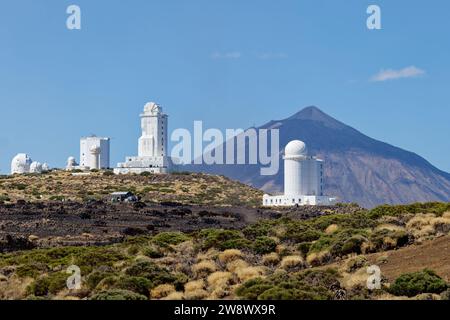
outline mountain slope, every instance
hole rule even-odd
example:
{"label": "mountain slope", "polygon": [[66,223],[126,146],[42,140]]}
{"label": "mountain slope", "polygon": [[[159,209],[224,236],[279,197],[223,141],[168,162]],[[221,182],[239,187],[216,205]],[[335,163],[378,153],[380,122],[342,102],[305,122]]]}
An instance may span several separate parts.
{"label": "mountain slope", "polygon": [[[315,155],[325,160],[325,193],[332,196],[338,196],[341,201],[350,202],[357,202],[363,206],[370,207],[385,203],[396,204],[431,201],[450,201],[450,174],[442,171],[433,166],[427,161],[416,154],[373,139],[327,115],[316,107],[308,107],[288,118],[277,121],[271,121],[259,128],[268,129],[280,129],[280,156],[285,145],[291,140],[300,139],[306,143],[310,154]],[[260,176],[260,165],[232,165],[194,166],[194,170],[217,174],[221,174],[262,189],[271,193],[283,192],[283,163],[280,158],[280,170],[276,176]]]}

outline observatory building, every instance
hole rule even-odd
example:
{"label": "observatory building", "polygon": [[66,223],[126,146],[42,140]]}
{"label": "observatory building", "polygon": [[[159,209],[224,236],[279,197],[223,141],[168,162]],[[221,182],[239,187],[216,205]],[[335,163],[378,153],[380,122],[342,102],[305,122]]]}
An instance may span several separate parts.
{"label": "observatory building", "polygon": [[323,160],[308,155],[306,145],[303,141],[293,140],[286,146],[284,154],[284,195],[276,196],[263,195],[263,206],[291,206],[314,205],[331,205],[336,203],[336,198],[331,198],[323,194]]}
{"label": "observatory building", "polygon": [[80,164],[77,163],[75,157],[70,156],[67,160],[66,170],[70,171],[78,169],[81,170],[102,169],[106,169],[110,168],[110,138],[98,137],[94,135],[87,137],[82,137],[80,140]]}
{"label": "observatory building", "polygon": [[138,156],[131,157],[127,157],[124,163],[119,163],[113,171],[117,174],[123,174],[134,173],[139,174],[144,172],[159,173],[166,173],[170,170],[171,164],[171,160],[168,154],[168,140],[167,136],[168,128],[168,116],[164,114],[162,108],[154,102],[149,102],[144,107],[144,112],[140,115],[141,121],[141,126],[142,134],[138,142]]}
{"label": "observatory building", "polygon": [[39,162],[33,162],[32,160],[27,154],[23,153],[18,153],[13,159],[11,163],[11,174],[16,174],[37,173],[41,173],[44,171],[48,171],[49,167],[47,163],[42,164]]}
{"label": "observatory building", "polygon": [[105,169],[110,168],[110,138],[105,138],[93,136],[89,137],[84,137],[80,139],[80,167],[91,169]]}

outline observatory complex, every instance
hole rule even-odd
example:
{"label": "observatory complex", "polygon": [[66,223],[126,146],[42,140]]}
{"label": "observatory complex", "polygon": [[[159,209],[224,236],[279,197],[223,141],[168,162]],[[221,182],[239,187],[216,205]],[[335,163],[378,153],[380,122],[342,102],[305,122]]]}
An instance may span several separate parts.
{"label": "observatory complex", "polygon": [[16,174],[37,173],[41,173],[44,171],[48,171],[49,167],[47,163],[42,164],[39,162],[33,162],[29,155],[24,153],[19,153],[12,159],[11,166],[11,174]]}
{"label": "observatory complex", "polygon": [[293,140],[286,146],[284,154],[284,195],[275,196],[263,195],[263,206],[292,206],[315,205],[332,205],[336,203],[336,198],[331,198],[323,195],[323,160],[308,155],[306,145],[303,141]]}
{"label": "observatory complex", "polygon": [[171,165],[171,160],[168,154],[168,116],[164,114],[162,108],[157,104],[153,102],[149,102],[144,107],[144,112],[140,115],[141,121],[141,126],[142,134],[138,142],[138,156],[131,157],[127,157],[125,162],[119,163],[113,172],[117,174],[123,174],[134,173],[139,174],[144,172],[157,173],[166,173],[170,171]]}
{"label": "observatory complex", "polygon": [[93,135],[88,137],[82,137],[80,140],[80,163],[78,164],[73,156],[68,158],[67,163],[66,170],[72,170],[79,169],[83,170],[100,169],[105,169],[110,168],[110,138],[98,137]]}

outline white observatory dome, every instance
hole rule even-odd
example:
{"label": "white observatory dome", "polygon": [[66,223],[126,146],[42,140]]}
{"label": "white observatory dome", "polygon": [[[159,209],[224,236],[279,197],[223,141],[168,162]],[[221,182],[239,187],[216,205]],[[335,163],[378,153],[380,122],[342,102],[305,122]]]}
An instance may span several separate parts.
{"label": "white observatory dome", "polygon": [[77,162],[76,161],[75,157],[71,156],[67,159],[67,167],[68,169],[78,166]]}
{"label": "white observatory dome", "polygon": [[154,102],[148,102],[144,107],[144,113],[147,113],[156,114],[162,111],[161,107],[159,105]]}
{"label": "white observatory dome", "polygon": [[306,156],[307,154],[307,149],[306,144],[302,141],[298,140],[294,140],[290,142],[289,142],[285,148],[285,156],[291,157],[292,155],[293,157],[300,156]]}
{"label": "white observatory dome", "polygon": [[49,165],[47,163],[43,163],[45,164],[42,164],[42,171],[49,171],[50,169]]}
{"label": "white observatory dome", "polygon": [[30,166],[30,173],[42,173],[42,164],[38,162],[32,162]]}
{"label": "white observatory dome", "polygon": [[22,174],[30,172],[30,167],[32,163],[31,159],[28,155],[24,153],[21,153],[16,155],[13,159],[11,163],[11,174]]}

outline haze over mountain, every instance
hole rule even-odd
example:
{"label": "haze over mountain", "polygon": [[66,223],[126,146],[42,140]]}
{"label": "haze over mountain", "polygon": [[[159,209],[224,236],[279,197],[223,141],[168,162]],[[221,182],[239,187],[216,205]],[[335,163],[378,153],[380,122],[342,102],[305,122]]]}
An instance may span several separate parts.
{"label": "haze over mountain", "polygon": [[325,160],[325,194],[333,196],[337,196],[341,202],[356,202],[365,207],[371,207],[382,204],[395,204],[430,201],[450,201],[450,174],[439,170],[419,155],[371,138],[335,119],[326,114],[316,107],[311,106],[306,108],[284,120],[272,121],[256,129],[280,129],[280,170],[276,176],[261,176],[259,165],[201,165],[193,166],[193,170],[217,174],[221,174],[259,188],[269,193],[279,193],[283,191],[283,180],[284,170],[281,158],[284,146],[290,141],[296,139],[304,141],[307,145],[309,153]]}

